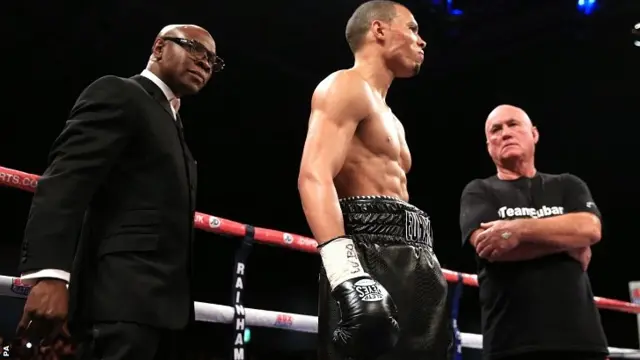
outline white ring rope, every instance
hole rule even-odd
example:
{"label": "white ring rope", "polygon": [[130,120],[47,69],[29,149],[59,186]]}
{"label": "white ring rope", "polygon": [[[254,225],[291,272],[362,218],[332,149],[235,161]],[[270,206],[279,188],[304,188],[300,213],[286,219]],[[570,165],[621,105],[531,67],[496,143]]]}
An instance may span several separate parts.
{"label": "white ring rope", "polygon": [[[313,333],[317,333],[317,316],[279,312],[248,308],[240,308],[240,312],[244,311],[246,321],[245,326],[251,326],[283,329],[300,332]],[[206,322],[232,324],[234,317],[234,308],[230,306],[198,302],[194,302],[196,320]],[[29,286],[24,285],[18,278],[0,275],[0,296],[24,298],[28,292]],[[482,337],[480,334],[466,333],[461,333],[461,343],[463,347],[475,349],[482,349]],[[640,350],[621,348],[609,347],[610,357],[615,358],[629,358],[640,359]]]}

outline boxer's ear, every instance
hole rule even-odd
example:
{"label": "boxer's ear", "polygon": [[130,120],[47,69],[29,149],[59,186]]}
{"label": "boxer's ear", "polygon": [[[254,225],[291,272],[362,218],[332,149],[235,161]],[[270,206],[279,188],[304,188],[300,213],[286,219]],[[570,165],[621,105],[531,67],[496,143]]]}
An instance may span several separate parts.
{"label": "boxer's ear", "polygon": [[376,40],[382,40],[385,38],[386,32],[386,24],[379,20],[374,20],[371,26],[371,30]]}
{"label": "boxer's ear", "polygon": [[533,126],[532,128],[532,132],[534,143],[535,144],[537,144],[539,139],[539,133],[537,127]]}

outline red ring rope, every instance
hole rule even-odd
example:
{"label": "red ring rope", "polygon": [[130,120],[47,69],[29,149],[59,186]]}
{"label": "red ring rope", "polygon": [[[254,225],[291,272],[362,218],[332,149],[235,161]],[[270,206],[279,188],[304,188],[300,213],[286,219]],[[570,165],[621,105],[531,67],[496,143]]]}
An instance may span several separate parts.
{"label": "red ring rope", "polygon": [[[304,236],[263,228],[255,227],[255,241],[312,253],[317,253],[315,240]],[[237,222],[202,213],[196,211],[194,219],[194,227],[207,232],[240,237],[245,236],[245,225]],[[0,166],[0,184],[10,187],[16,188],[31,192],[35,192],[39,176],[7,168]],[[594,297],[594,301],[599,308],[635,314],[640,314],[640,305],[613,299],[598,297]],[[470,286],[478,286],[476,275],[456,272],[451,270],[443,269],[444,276],[448,282],[458,282],[458,276],[461,275],[463,283]]]}

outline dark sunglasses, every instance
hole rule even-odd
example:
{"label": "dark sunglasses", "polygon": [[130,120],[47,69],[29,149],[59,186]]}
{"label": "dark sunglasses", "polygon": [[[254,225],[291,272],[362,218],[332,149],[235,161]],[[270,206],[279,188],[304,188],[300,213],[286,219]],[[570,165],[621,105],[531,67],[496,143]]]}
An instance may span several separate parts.
{"label": "dark sunglasses", "polygon": [[164,40],[170,41],[178,45],[187,51],[190,55],[199,60],[206,60],[211,67],[213,72],[219,72],[223,70],[225,66],[224,60],[211,51],[210,51],[202,44],[194,40],[187,39],[183,38],[173,37],[160,37]]}

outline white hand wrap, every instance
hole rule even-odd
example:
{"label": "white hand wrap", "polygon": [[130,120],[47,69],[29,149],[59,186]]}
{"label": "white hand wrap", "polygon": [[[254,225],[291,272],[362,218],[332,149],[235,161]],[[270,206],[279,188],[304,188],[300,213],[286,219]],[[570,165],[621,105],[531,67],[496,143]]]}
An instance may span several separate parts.
{"label": "white hand wrap", "polygon": [[337,286],[343,282],[350,279],[361,276],[367,276],[358,258],[355,246],[352,240],[347,238],[338,238],[320,247],[320,253],[325,270],[332,290]]}

